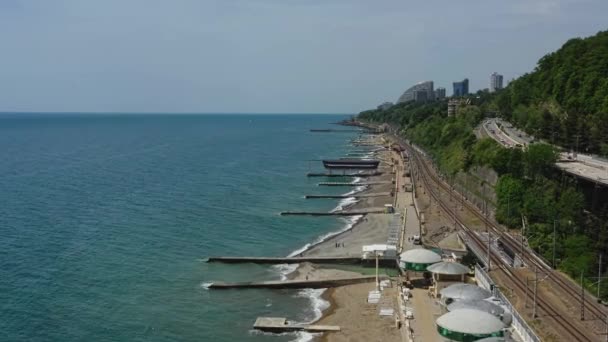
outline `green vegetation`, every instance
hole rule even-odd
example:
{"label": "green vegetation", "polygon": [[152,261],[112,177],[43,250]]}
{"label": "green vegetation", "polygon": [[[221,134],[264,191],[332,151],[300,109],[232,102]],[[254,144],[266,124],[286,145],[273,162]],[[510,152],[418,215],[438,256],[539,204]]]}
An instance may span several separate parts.
{"label": "green vegetation", "polygon": [[[590,275],[596,268],[596,258],[599,250],[604,250],[608,242],[608,224],[597,221],[590,222],[590,218],[582,214],[585,204],[583,195],[570,181],[557,178],[553,165],[557,158],[557,152],[552,146],[540,143],[534,144],[525,150],[504,148],[490,138],[476,139],[472,131],[483,118],[482,109],[488,100],[475,99],[474,104],[460,108],[455,117],[447,117],[447,105],[441,102],[422,104],[411,103],[398,105],[388,110],[373,110],[360,113],[359,119],[379,123],[387,122],[400,127],[403,134],[431,154],[440,169],[448,176],[475,166],[491,167],[499,176],[495,189],[497,198],[496,221],[512,229],[521,229],[524,217],[527,225],[526,235],[529,245],[551,262],[553,258],[554,225],[556,246],[555,254],[557,267],[578,280],[581,270]],[[598,224],[601,237],[596,239]]]}
{"label": "green vegetation", "polygon": [[[571,178],[562,177],[553,167],[558,154],[551,145],[534,143],[526,150],[504,148],[491,139],[476,139],[472,131],[481,121],[486,113],[500,112],[504,117],[533,134],[553,143],[575,149],[578,142],[578,150],[598,152],[608,156],[608,32],[602,32],[592,38],[571,40],[559,50],[542,58],[534,72],[525,75],[497,94],[482,92],[469,96],[469,105],[460,106],[455,117],[447,117],[447,102],[413,103],[398,104],[387,110],[372,110],[359,113],[359,119],[370,122],[389,123],[400,128],[400,132],[430,153],[440,170],[450,176],[477,166],[491,167],[499,176],[495,189],[497,199],[495,216],[497,221],[512,229],[520,229],[525,221],[528,244],[552,263],[553,259],[553,242],[555,238],[555,259],[557,267],[577,279],[582,271],[589,275],[597,271],[597,255],[608,250],[608,204],[593,214],[584,214],[585,198]],[[602,296],[608,297],[608,285],[602,292]]]}
{"label": "green vegetation", "polygon": [[577,38],[569,40],[560,49],[541,58],[535,70],[510,83],[508,87],[499,93],[494,103],[505,117],[527,131],[554,144],[560,145],[568,149],[592,152],[608,155],[608,30],[586,39]]}

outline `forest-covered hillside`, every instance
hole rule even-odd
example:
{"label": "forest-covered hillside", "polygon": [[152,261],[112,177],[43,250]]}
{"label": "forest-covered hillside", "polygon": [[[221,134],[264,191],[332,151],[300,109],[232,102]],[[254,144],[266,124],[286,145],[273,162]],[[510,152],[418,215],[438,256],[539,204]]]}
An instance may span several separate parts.
{"label": "forest-covered hillside", "polygon": [[568,149],[608,155],[608,31],[604,31],[590,37],[571,39],[558,50],[541,58],[533,71],[515,80],[496,96],[495,103],[505,118],[539,137]]}

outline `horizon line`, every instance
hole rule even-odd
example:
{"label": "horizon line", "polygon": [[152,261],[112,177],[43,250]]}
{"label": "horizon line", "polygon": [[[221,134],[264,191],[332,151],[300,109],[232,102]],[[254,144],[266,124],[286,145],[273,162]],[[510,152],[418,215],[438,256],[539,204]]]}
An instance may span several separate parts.
{"label": "horizon line", "polygon": [[0,115],[5,114],[81,114],[102,115],[107,114],[140,115],[184,115],[355,115],[359,113],[342,113],[320,112],[160,112],[152,111],[148,112],[142,111],[67,111],[0,111]]}

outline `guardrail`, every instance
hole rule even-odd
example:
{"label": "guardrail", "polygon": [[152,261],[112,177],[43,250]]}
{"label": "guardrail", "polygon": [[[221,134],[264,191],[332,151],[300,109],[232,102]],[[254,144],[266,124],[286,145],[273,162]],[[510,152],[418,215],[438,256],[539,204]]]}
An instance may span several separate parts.
{"label": "guardrail", "polygon": [[491,291],[495,297],[501,300],[510,310],[513,318],[511,325],[513,329],[517,332],[524,342],[540,342],[541,340],[538,336],[518,312],[512,304],[500,290],[481,266],[478,263],[475,267],[475,276],[480,286]]}

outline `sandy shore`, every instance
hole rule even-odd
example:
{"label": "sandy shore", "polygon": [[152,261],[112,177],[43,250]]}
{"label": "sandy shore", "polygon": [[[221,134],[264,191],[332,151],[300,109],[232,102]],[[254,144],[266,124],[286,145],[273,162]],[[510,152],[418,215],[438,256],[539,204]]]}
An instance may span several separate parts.
{"label": "sandy shore", "polygon": [[[324,311],[322,318],[318,320],[318,324],[337,325],[341,327],[341,332],[324,334],[317,340],[326,341],[401,341],[400,331],[395,328],[394,318],[379,316],[379,308],[396,308],[396,288],[388,288],[383,291],[381,303],[377,304],[367,304],[368,293],[375,288],[375,283],[367,283],[345,286],[326,290],[322,297],[330,303],[329,308]],[[386,243],[388,236],[388,228],[392,215],[380,214],[368,214],[357,221],[351,228],[320,243],[302,253],[306,256],[360,256],[363,245]],[[346,277],[359,274],[352,272],[317,267],[307,263],[303,263],[288,277],[315,279]],[[361,198],[357,203],[348,206],[348,210],[355,210],[381,206],[394,203],[394,197],[388,195],[378,196]],[[364,182],[391,182],[395,177],[389,165],[382,163],[383,175],[366,178]],[[370,186],[359,194],[371,194],[390,193],[394,188],[395,184],[381,184]],[[394,154],[389,150],[379,153],[378,159],[389,161]]]}

